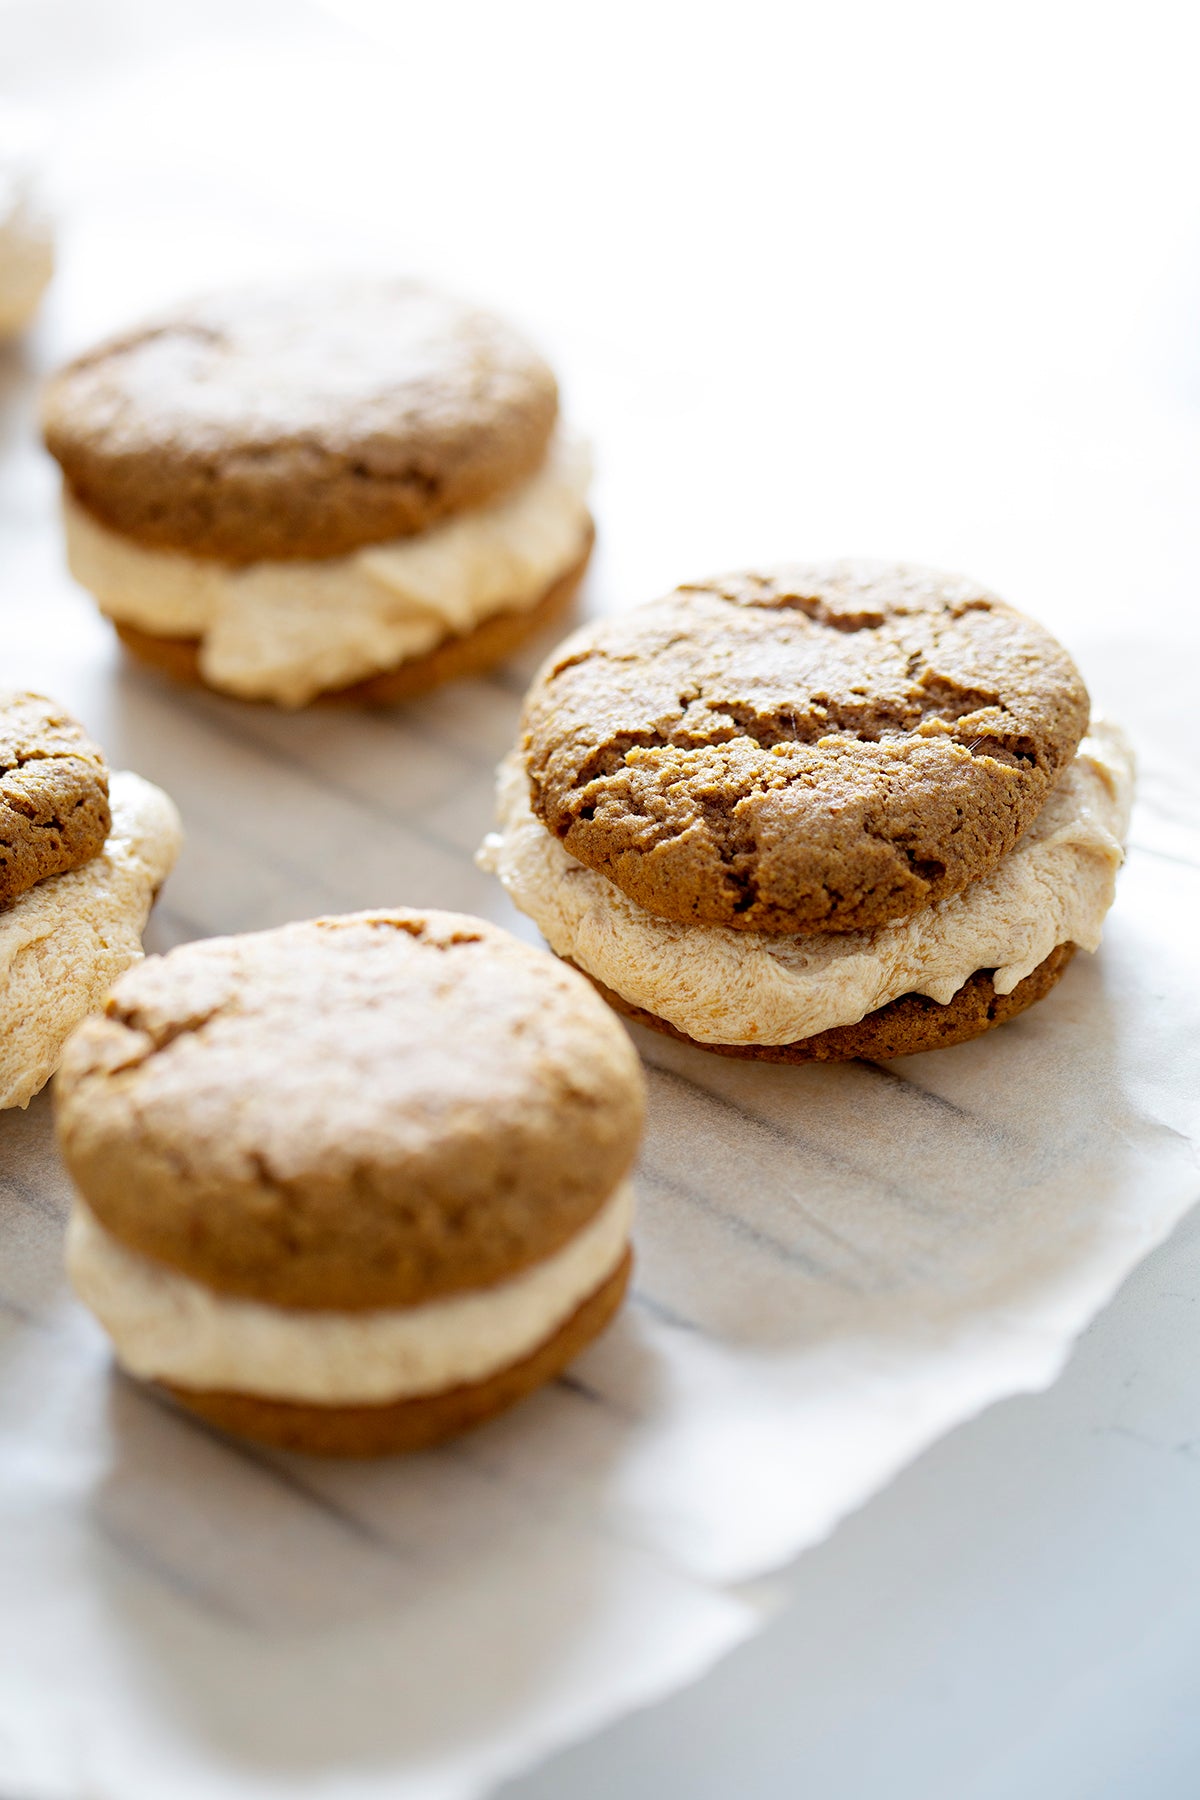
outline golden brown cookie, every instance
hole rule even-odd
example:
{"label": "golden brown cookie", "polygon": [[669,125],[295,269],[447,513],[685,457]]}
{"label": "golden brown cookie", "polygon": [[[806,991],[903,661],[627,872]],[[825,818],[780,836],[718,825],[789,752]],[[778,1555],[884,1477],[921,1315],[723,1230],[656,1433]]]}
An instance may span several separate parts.
{"label": "golden brown cookie", "polygon": [[21,691],[0,692],[0,906],[5,906],[43,880],[84,864],[101,852],[111,825],[107,766],[102,752],[63,709],[44,696]]}
{"label": "golden brown cookie", "polygon": [[606,876],[647,911],[672,920],[773,932],[862,930],[910,914],[961,890],[993,867],[1031,822],[1073,756],[1088,722],[1088,695],[1069,656],[1046,631],[968,579],[904,565],[848,561],[739,575],[679,589],[664,599],[587,627],[568,639],[544,666],[526,700],[523,738],[534,810],[575,859]]}
{"label": "golden brown cookie", "polygon": [[[444,683],[478,675],[520,650],[527,642],[560,621],[574,600],[591,554],[592,535],[582,560],[553,584],[533,607],[497,613],[464,635],[449,637],[432,651],[401,664],[398,668],[320,695],[319,703],[385,707],[409,700]],[[161,637],[118,623],[117,634],[132,656],[178,681],[202,686],[198,640]]]}
{"label": "golden brown cookie", "polygon": [[57,1086],[60,1145],[69,1171],[99,1223],[124,1244],[219,1291],[292,1307],[353,1309],[404,1306],[505,1279],[559,1249],[603,1204],[631,1168],[641,1127],[642,1095],[637,1062],[626,1034],[575,973],[487,922],[455,914],[396,910],[307,921],[260,933],[193,942],[131,970],[113,988],[103,1016],[88,1019],[68,1044]]}
{"label": "golden brown cookie", "polygon": [[557,414],[556,380],[542,359],[503,321],[407,281],[318,281],[243,290],[195,302],[102,343],[70,363],[49,384],[42,409],[46,442],[77,502],[111,529],[144,545],[233,562],[336,557],[367,544],[407,537],[499,495],[531,475],[544,457]]}
{"label": "golden brown cookie", "polygon": [[802,1041],[781,1045],[727,1045],[697,1042],[664,1020],[626,1001],[593,977],[589,977],[600,994],[629,1020],[695,1047],[730,1057],[785,1063],[862,1059],[880,1061],[963,1043],[1015,1017],[1046,995],[1058,982],[1074,954],[1075,946],[1068,943],[1057,948],[1006,996],[995,993],[992,970],[982,970],[973,975],[947,1005],[917,993],[905,995],[867,1015],[855,1024],[829,1029]]}
{"label": "golden brown cookie", "polygon": [[80,1193],[67,1232],[71,1283],[110,1334],[121,1365],[226,1428],[295,1448],[358,1456],[419,1447],[487,1418],[550,1378],[609,1321],[628,1281],[633,1193],[627,1177],[638,1147],[645,1098],[640,1066],[624,1029],[580,975],[481,920],[438,912],[390,911],[311,921],[253,935],[189,944],[128,974],[69,1044],[56,1091],[60,1144]]}
{"label": "golden brown cookie", "polygon": [[117,770],[111,776],[111,828],[97,855],[37,884],[0,909],[0,1108],[28,1105],[57,1069],[66,1040],[84,1018],[101,1006],[114,980],[142,957],[142,935],[157,894],[175,862],[182,836],[177,812],[167,795],[131,772]]}

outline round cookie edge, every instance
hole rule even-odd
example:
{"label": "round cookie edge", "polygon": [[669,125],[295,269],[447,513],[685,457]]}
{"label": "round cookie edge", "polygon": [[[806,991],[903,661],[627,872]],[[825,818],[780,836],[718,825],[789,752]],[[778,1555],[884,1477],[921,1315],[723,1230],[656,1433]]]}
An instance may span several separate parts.
{"label": "round cookie edge", "polygon": [[[1072,656],[1045,627],[977,582],[924,566],[843,559],[826,565],[783,565],[764,574],[737,574],[682,586],[653,602],[582,625],[547,657],[526,692],[519,742],[536,817],[576,860],[607,879],[650,914],[682,923],[771,933],[856,931],[910,916],[988,873],[1035,819],[1086,734],[1091,702]],[[628,650],[643,624],[648,641],[665,632],[667,610],[696,598],[748,612],[794,611],[813,619],[843,579],[857,579],[888,602],[890,585],[903,597],[910,582],[920,601],[915,608],[892,602],[896,619],[957,608],[953,618],[981,609],[1011,621],[1023,660],[1022,634],[1038,656],[1047,687],[1043,750],[1052,766],[1025,776],[1023,792],[1004,761],[975,753],[980,739],[973,737],[959,773],[959,803],[975,794],[975,854],[961,848],[962,806],[946,814],[942,860],[929,867],[911,853],[902,832],[882,830],[868,815],[860,836],[808,853],[813,862],[852,862],[859,847],[868,854],[872,879],[848,895],[840,885],[851,870],[842,866],[809,883],[819,897],[763,894],[761,858],[779,855],[784,833],[765,851],[753,840],[748,894],[743,894],[724,849],[727,828],[707,824],[707,802],[689,810],[684,829],[664,828],[655,811],[659,791],[653,776],[647,779],[648,807],[632,811],[623,838],[618,806],[572,808],[566,799],[610,775],[601,743],[587,751],[578,741],[580,719],[596,717],[600,704],[584,705],[589,689],[556,704],[550,697],[551,682],[582,664],[611,655],[620,663],[637,659]],[[652,721],[645,734],[631,725],[616,735],[617,768],[674,744]],[[904,729],[926,760],[942,751],[941,734]],[[705,742],[688,737],[679,750],[719,748],[746,735],[734,727]],[[732,590],[755,585],[772,589],[767,600],[738,601]],[[889,807],[886,783],[883,799],[866,792],[861,809],[878,813]],[[701,691],[701,699],[719,713],[732,699]],[[813,592],[809,605],[791,605],[788,595]],[[807,745],[814,740],[783,736],[777,745]],[[603,681],[594,685],[602,703]]]}
{"label": "round cookie edge", "polygon": [[[429,652],[347,686],[318,693],[305,705],[381,707],[404,703],[449,682],[482,675],[559,622],[571,606],[586,575],[596,538],[593,524],[580,559],[550,585],[531,607],[497,611],[463,635],[449,635]],[[201,673],[199,639],[163,637],[111,620],[115,635],[133,660],[184,686],[197,687],[243,705],[279,707],[283,710],[299,710],[267,698],[246,699],[210,685]]]}
{"label": "round cookie edge", "polygon": [[[485,919],[431,908],[392,908],[299,921],[270,930],[184,945],[129,970],[112,988],[107,1013],[86,1019],[68,1041],[55,1093],[59,1146],[73,1183],[97,1219],[120,1244],[223,1295],[300,1309],[368,1310],[454,1296],[507,1279],[561,1249],[630,1175],[645,1126],[645,1076],[628,1034],[576,970],[562,990],[563,962]],[[280,1199],[303,1188],[303,1178],[278,1183],[263,1166],[256,1177],[223,1184],[200,1164],[192,1168],[147,1136],[141,1108],[125,1092],[140,1067],[190,1033],[190,1022],[165,1027],[163,1042],[141,1057],[130,1056],[139,1036],[137,988],[172,960],[225,954],[241,941],[316,928],[383,924],[411,931],[409,920],[439,932],[467,932],[465,939],[558,976],[563,1003],[589,1046],[593,1080],[614,1080],[607,1120],[597,1127],[588,1168],[575,1167],[572,1182],[549,1204],[535,1167],[528,1193],[518,1188],[505,1198],[514,1215],[479,1216],[484,1241],[495,1227],[496,1243],[423,1249],[420,1228],[402,1267],[378,1266],[365,1273],[333,1230],[332,1243],[298,1268],[272,1253],[264,1257],[261,1239],[252,1232],[250,1249],[223,1247],[222,1220],[236,1224],[244,1206],[266,1205],[278,1212]],[[528,1140],[534,1155],[554,1155],[559,1130],[551,1107]],[[449,1175],[430,1189],[429,1206],[458,1205],[464,1197]],[[318,1208],[332,1206],[322,1175],[315,1180]],[[103,1105],[108,1078],[117,1085],[110,1105]],[[392,1223],[393,1255],[405,1234]],[[485,1206],[480,1192],[471,1205]]]}
{"label": "round cookie edge", "polygon": [[[963,1044],[1019,1016],[1046,996],[1057,985],[1077,950],[1074,944],[1059,945],[1007,995],[995,994],[991,970],[976,971],[947,1005],[918,994],[903,995],[851,1025],[829,1028],[807,1039],[780,1045],[738,1045],[703,1042],[693,1039],[662,1018],[628,1002],[596,978],[581,970],[602,998],[627,1020],[696,1049],[731,1058],[789,1064],[859,1060],[880,1061]],[[578,968],[568,957],[560,959]]]}
{"label": "round cookie edge", "polygon": [[632,1272],[632,1251],[627,1247],[619,1265],[552,1335],[525,1358],[480,1381],[437,1393],[388,1404],[367,1406],[323,1406],[266,1399],[227,1391],[195,1390],[172,1384],[157,1384],[182,1407],[226,1432],[288,1450],[330,1457],[367,1458],[422,1450],[483,1424],[506,1411],[558,1376],[611,1322],[624,1298]]}
{"label": "round cookie edge", "polygon": [[[444,313],[441,369],[412,385],[429,417],[415,426],[401,408],[394,442],[376,426],[355,443],[352,414],[333,416],[324,436],[281,426],[271,446],[229,427],[216,445],[206,420],[196,421],[192,442],[176,443],[177,431],[132,451],[121,409],[132,403],[119,378],[105,383],[102,372],[164,337],[217,341],[239,304],[255,309],[281,300],[285,313],[304,283],[266,283],[202,295],[106,336],[51,373],[42,390],[40,417],[43,440],[76,503],[110,529],[145,546],[233,563],[340,556],[373,544],[415,536],[430,526],[498,498],[535,472],[545,455],[560,409],[555,372],[521,331],[492,310],[406,278],[365,278],[317,283],[323,305],[332,310],[354,295],[394,289],[399,300],[440,307]],[[482,354],[493,386],[492,411],[470,412],[478,375],[454,394],[455,364]],[[461,414],[456,430],[447,432],[444,403],[430,407],[428,391],[441,377]],[[86,427],[88,409],[99,415],[97,425]]]}

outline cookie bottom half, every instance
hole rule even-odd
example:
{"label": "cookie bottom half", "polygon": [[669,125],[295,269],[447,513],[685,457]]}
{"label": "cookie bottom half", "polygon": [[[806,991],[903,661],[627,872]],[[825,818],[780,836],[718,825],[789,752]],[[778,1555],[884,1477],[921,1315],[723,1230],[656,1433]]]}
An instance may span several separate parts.
{"label": "cookie bottom half", "polygon": [[525,1358],[480,1381],[383,1405],[328,1405],[291,1402],[226,1391],[201,1391],[160,1383],[182,1405],[224,1431],[286,1449],[327,1456],[371,1457],[423,1449],[486,1422],[550,1381],[605,1328],[622,1303],[632,1268],[632,1254],[628,1249],[615,1270],[546,1341]]}
{"label": "cookie bottom half", "polygon": [[[533,606],[493,614],[465,635],[449,637],[429,652],[356,683],[318,694],[310,704],[385,706],[408,700],[446,682],[475,676],[498,664],[557,621],[573,600],[587,567],[594,542],[593,529],[581,557],[543,593]],[[114,620],[113,626],[123,646],[137,660],[178,681],[210,688],[200,669],[200,640],[156,635]],[[236,697],[213,687],[227,698]],[[273,704],[270,700],[252,704]]]}
{"label": "cookie bottom half", "polygon": [[699,1048],[725,1056],[785,1063],[863,1059],[880,1061],[963,1043],[1019,1015],[1054,988],[1075,952],[1074,943],[1057,946],[1010,994],[998,995],[994,989],[991,969],[974,973],[947,1005],[920,994],[906,994],[850,1025],[828,1029],[802,1041],[780,1045],[727,1045],[694,1040],[661,1018],[631,1004],[591,976],[592,984],[617,1011],[639,1024]]}

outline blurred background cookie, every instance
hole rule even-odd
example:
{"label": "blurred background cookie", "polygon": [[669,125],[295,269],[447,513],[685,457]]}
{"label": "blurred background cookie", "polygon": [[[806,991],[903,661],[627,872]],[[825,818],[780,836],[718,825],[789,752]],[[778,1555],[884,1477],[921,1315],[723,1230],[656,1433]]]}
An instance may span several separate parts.
{"label": "blurred background cookie", "polygon": [[105,1011],[74,1036],[56,1088],[62,1151],[79,1191],[67,1252],[74,1287],[111,1334],[119,1362],[225,1428],[293,1448],[353,1456],[417,1448],[489,1417],[550,1378],[608,1322],[627,1285],[633,1195],[628,1179],[641,1135],[644,1084],[627,1034],[580,977],[495,927],[459,914],[392,911],[314,920],[259,934],[197,942],[148,962],[117,985]]}
{"label": "blurred background cookie", "polygon": [[22,332],[34,316],[54,271],[54,234],[49,213],[39,188],[38,126],[27,114],[0,106],[0,344]]}
{"label": "blurred background cookie", "polygon": [[109,773],[102,753],[55,703],[35,693],[0,693],[0,1107],[25,1106],[54,1072],[67,1036],[102,999],[112,981],[142,956],[141,937],[156,895],[176,859],[181,838],[178,814],[166,795],[134,773]]}
{"label": "blurred background cookie", "polygon": [[499,318],[400,280],[323,282],[244,290],[203,300],[104,343],[70,363],[50,384],[43,403],[46,443],[63,468],[68,561],[133,652],[169,673],[245,698],[298,706],[325,694],[383,703],[493,663],[565,607],[584,569],[592,543],[586,450],[559,423],[556,378],[535,351]]}
{"label": "blurred background cookie", "polygon": [[968,579],[900,565],[844,562],[701,583],[572,636],[544,666],[526,699],[522,744],[500,770],[500,830],[482,856],[558,953],[586,972],[618,1007],[647,1025],[726,1053],[785,1061],[900,1055],[970,1039],[1043,997],[1066,968],[1073,945],[1094,951],[1113,895],[1132,794],[1132,755],[1115,726],[1088,722],[1089,698],[1071,659],[1046,631]]}

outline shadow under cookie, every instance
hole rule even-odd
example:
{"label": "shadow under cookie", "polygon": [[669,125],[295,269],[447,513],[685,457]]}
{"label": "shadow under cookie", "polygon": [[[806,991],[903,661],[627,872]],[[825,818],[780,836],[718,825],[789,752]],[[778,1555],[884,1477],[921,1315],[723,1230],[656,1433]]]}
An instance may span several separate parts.
{"label": "shadow under cookie", "polygon": [[547,1340],[525,1358],[481,1381],[384,1405],[329,1405],[296,1403],[225,1391],[201,1391],[160,1383],[180,1404],[223,1430],[285,1449],[328,1456],[367,1457],[422,1450],[498,1415],[556,1376],[602,1331],[621,1305],[633,1265],[628,1249],[616,1269]]}
{"label": "shadow under cookie", "polygon": [[[411,699],[449,681],[475,676],[498,664],[561,618],[573,600],[586,571],[594,542],[594,528],[589,534],[582,556],[542,594],[532,607],[494,613],[468,633],[447,638],[428,653],[350,685],[318,694],[312,703],[385,706]],[[200,668],[200,639],[174,638],[149,633],[115,620],[113,626],[123,646],[134,658],[179,682],[205,687],[234,699],[205,680]]]}
{"label": "shadow under cookie", "polygon": [[854,1024],[832,1028],[795,1043],[774,1045],[704,1043],[691,1038],[661,1018],[627,1002],[594,977],[589,976],[597,990],[620,1013],[637,1023],[687,1044],[724,1056],[784,1063],[862,1059],[885,1060],[963,1043],[1013,1018],[1041,999],[1055,986],[1075,953],[1074,943],[1057,947],[1006,996],[995,993],[992,969],[974,973],[947,1005],[917,993],[903,995]]}

